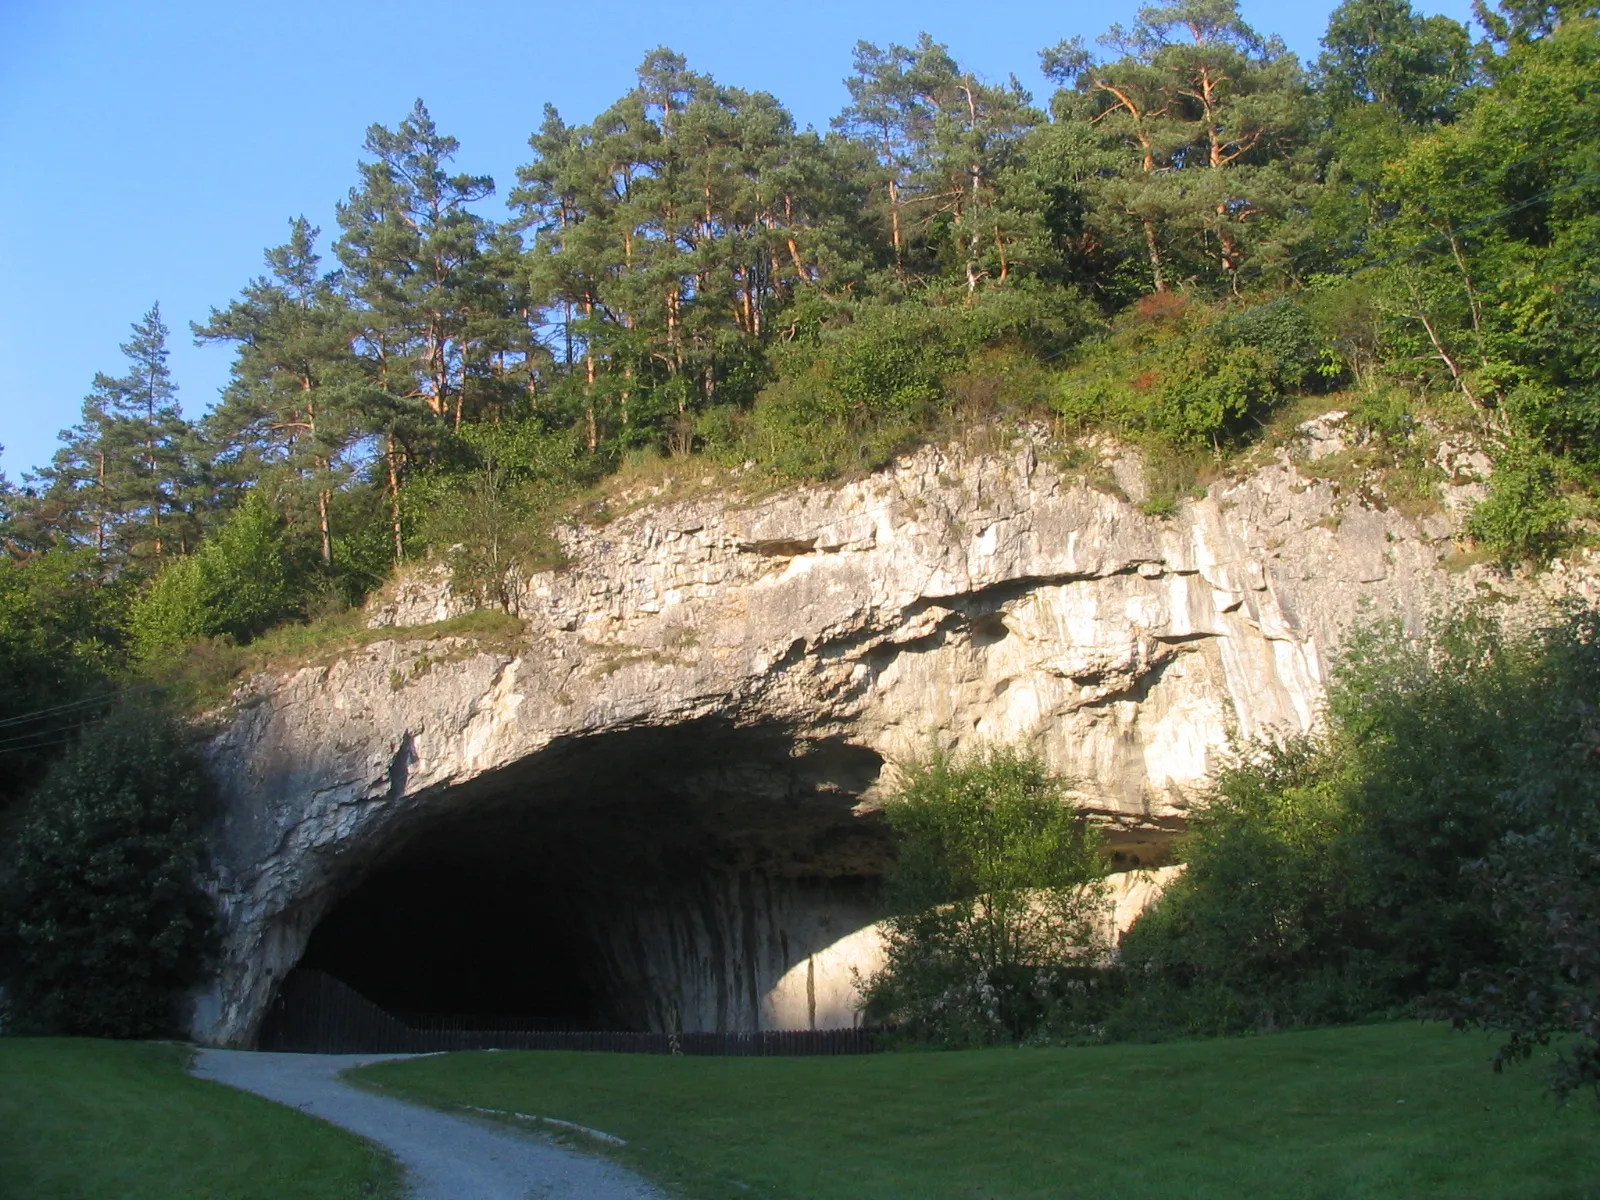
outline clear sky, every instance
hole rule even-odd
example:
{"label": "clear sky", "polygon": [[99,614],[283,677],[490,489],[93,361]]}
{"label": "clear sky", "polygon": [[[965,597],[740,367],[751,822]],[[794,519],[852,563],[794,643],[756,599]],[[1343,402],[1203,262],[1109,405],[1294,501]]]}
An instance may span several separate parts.
{"label": "clear sky", "polygon": [[[493,174],[503,197],[548,100],[572,123],[586,121],[626,90],[645,51],[665,43],[723,82],[776,94],[804,125],[823,127],[843,105],[852,47],[857,40],[912,42],[924,28],[982,75],[1000,80],[1013,71],[1042,103],[1051,90],[1037,70],[1037,50],[1074,34],[1093,40],[1113,21],[1129,21],[1138,1],[923,0],[915,5],[809,0],[798,5],[620,0],[557,3],[501,0],[271,0],[267,4],[187,0],[0,0],[0,158],[10,183],[0,187],[0,359],[8,364],[0,396],[0,467],[13,478],[50,458],[58,431],[73,422],[96,370],[120,374],[128,327],[155,300],[173,332],[171,363],[187,414],[203,413],[227,378],[228,350],[193,346],[188,329],[262,270],[262,248],[283,242],[289,217],[302,213],[324,230],[324,246],[335,236],[334,206],[352,184],[366,126],[393,125],[422,97],[442,130],[460,139],[460,168]],[[1334,0],[1284,5],[1242,0],[1246,20],[1311,59]],[[1470,0],[1421,0],[1417,7],[1466,20]]]}

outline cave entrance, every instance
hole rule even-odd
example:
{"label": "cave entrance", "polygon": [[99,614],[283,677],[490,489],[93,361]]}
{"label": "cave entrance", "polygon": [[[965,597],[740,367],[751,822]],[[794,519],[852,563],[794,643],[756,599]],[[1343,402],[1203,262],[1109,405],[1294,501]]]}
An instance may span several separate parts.
{"label": "cave entrance", "polygon": [[627,731],[572,740],[441,797],[326,911],[311,935],[299,965],[332,975],[388,1011],[406,1018],[523,1028],[677,1031],[735,1031],[817,1025],[816,995],[799,1008],[777,995],[795,967],[874,920],[877,885],[893,851],[882,818],[856,809],[883,767],[877,753],[834,739],[800,739],[780,730],[700,720],[671,728]]}

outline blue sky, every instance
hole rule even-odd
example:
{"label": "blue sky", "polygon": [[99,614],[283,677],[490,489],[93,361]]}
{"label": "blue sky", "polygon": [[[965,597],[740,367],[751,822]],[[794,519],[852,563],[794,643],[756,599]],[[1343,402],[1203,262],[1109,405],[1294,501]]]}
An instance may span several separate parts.
{"label": "blue sky", "polygon": [[[461,140],[460,167],[492,174],[503,197],[547,100],[572,121],[585,121],[625,91],[644,52],[665,43],[723,82],[774,92],[802,123],[823,127],[842,105],[852,46],[857,39],[909,42],[924,28],[980,73],[1000,80],[1013,71],[1041,102],[1051,91],[1037,71],[1037,49],[1074,34],[1093,39],[1113,21],[1129,21],[1137,2],[1009,3],[938,0],[892,6],[817,0],[795,6],[602,0],[588,4],[462,0],[449,4],[394,0],[273,0],[269,3],[0,0],[0,155],[11,183],[0,189],[0,353],[9,365],[0,397],[0,467],[13,479],[51,457],[59,430],[73,422],[95,371],[120,372],[129,324],[157,299],[173,332],[171,361],[186,413],[202,413],[227,379],[227,349],[193,347],[188,329],[260,272],[262,248],[282,242],[289,217],[304,213],[332,241],[335,204],[351,186],[366,126],[397,123],[421,95],[441,128]],[[1275,5],[1243,0],[1242,12],[1260,31],[1278,33],[1304,58],[1313,57],[1332,2]],[[1466,20],[1469,0],[1417,5]]]}

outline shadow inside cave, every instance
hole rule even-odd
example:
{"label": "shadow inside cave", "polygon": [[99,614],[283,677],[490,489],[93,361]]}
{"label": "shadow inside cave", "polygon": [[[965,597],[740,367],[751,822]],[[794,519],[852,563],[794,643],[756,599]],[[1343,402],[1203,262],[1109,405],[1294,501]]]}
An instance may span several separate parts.
{"label": "shadow inside cave", "polygon": [[779,729],[702,720],[671,727],[616,732],[568,741],[438,797],[345,887],[315,925],[298,965],[328,973],[391,1012],[421,1021],[505,1024],[523,1028],[733,1032],[793,1025],[795,1013],[839,1012],[838,998],[783,997],[779,981],[807,978],[790,968],[875,920],[878,884],[893,852],[880,816],[856,811],[884,765],[877,753],[836,739],[803,739]]}

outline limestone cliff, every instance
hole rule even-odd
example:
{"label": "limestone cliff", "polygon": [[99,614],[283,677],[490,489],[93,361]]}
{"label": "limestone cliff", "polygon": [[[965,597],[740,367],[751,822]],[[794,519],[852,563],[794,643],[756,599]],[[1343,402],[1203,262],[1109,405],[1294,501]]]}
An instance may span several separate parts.
{"label": "limestone cliff", "polygon": [[[1055,463],[1041,439],[1020,435],[998,452],[928,447],[865,479],[747,499],[711,492],[694,499],[645,504],[603,525],[564,530],[565,567],[519,581],[513,603],[525,631],[512,646],[424,638],[416,629],[462,611],[441,570],[420,568],[369,613],[391,636],[328,661],[251,679],[209,749],[227,794],[215,885],[228,930],[217,984],[196,1006],[195,1033],[206,1041],[247,1041],[272,990],[330,906],[374,870],[440,846],[517,846],[525,871],[545,880],[562,923],[593,928],[595,987],[657,994],[615,1018],[659,1025],[742,1027],[770,1020],[779,979],[870,919],[870,897],[839,882],[868,880],[883,864],[882,834],[861,811],[883,766],[930,748],[999,740],[1027,742],[1076,782],[1084,804],[1138,825],[1179,819],[1231,738],[1314,721],[1333,651],[1361,612],[1395,613],[1413,626],[1448,598],[1511,585],[1482,567],[1447,571],[1456,511],[1478,493],[1465,451],[1440,451],[1452,479],[1435,514],[1414,520],[1297,465],[1340,448],[1338,415],[1303,426],[1300,441],[1162,518],[1141,513],[1138,462],[1109,448],[1089,473]],[[631,878],[631,899],[588,900]],[[1547,586],[1593,586],[1576,568]]]}

